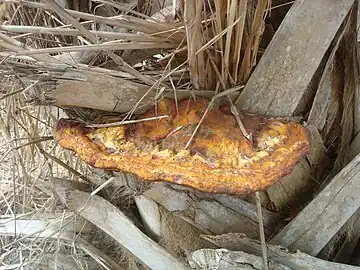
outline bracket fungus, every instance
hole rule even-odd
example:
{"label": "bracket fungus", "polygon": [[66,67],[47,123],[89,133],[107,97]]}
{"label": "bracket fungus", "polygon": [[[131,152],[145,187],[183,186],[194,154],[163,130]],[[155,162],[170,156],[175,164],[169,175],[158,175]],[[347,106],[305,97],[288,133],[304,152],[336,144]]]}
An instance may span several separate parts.
{"label": "bracket fungus", "polygon": [[156,107],[143,114],[141,118],[167,115],[168,117],[157,120],[141,122],[113,127],[97,128],[89,128],[78,122],[68,119],[60,119],[55,126],[55,136],[62,147],[76,152],[83,161],[95,167],[110,170],[133,173],[145,180],[152,181],[164,181],[187,186],[209,193],[242,194],[264,189],[271,185],[292,171],[297,162],[309,152],[310,142],[308,130],[299,123],[246,114],[240,116],[247,132],[253,135],[251,143],[241,132],[234,116],[225,108],[214,108],[208,111],[200,125],[189,147],[185,147],[207,108],[209,101],[201,98],[181,100],[177,107],[173,100],[165,99],[159,102]]}

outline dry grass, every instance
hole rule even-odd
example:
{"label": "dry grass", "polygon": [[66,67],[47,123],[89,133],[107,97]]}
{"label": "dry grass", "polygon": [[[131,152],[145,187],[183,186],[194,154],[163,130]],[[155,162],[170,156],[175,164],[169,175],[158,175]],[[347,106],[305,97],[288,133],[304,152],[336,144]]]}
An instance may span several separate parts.
{"label": "dry grass", "polygon": [[[259,1],[255,8],[246,0],[236,1],[216,0],[212,3],[204,3],[200,1],[193,1],[184,7],[184,20],[187,35],[189,70],[193,84],[196,89],[215,89],[217,92],[220,87],[227,89],[246,82],[257,61],[257,54],[262,34],[265,28],[265,20],[272,1],[264,0]],[[208,4],[205,23],[201,16],[206,4]],[[222,77],[213,76],[218,73]]]}
{"label": "dry grass", "polygon": [[[2,220],[6,223],[13,222],[25,215],[29,218],[36,219],[47,213],[58,212],[54,198],[49,188],[49,180],[55,174],[59,177],[72,177],[68,171],[52,160],[45,157],[38,149],[42,148],[52,155],[57,155],[70,163],[76,161],[66,153],[61,151],[49,137],[51,133],[51,128],[54,118],[48,108],[29,108],[24,105],[21,94],[15,94],[2,100],[0,121],[2,139],[1,154],[2,159],[0,188],[1,196],[1,208]],[[41,255],[49,252],[53,253],[64,248],[63,244],[53,239],[46,240],[42,239],[28,239],[22,235],[22,231],[14,226],[14,232],[2,232],[1,242],[3,250],[0,264],[5,267],[16,269],[19,265],[38,260]],[[2,80],[2,93],[12,92],[25,87],[19,80],[12,76],[8,76]],[[78,170],[85,166],[78,164]]]}
{"label": "dry grass", "polygon": [[[38,87],[40,73],[42,80],[70,67],[80,70],[92,70],[138,82],[150,86],[148,92],[157,91],[159,99],[164,90],[176,91],[201,90],[210,90],[216,93],[245,84],[257,62],[260,40],[265,27],[265,19],[272,3],[268,0],[253,1],[243,0],[188,1],[177,21],[169,21],[153,19],[149,7],[142,6],[143,13],[138,13],[133,4],[122,5],[120,1],[93,1],[94,8],[88,13],[65,9],[52,0],[46,0],[42,3],[22,0],[0,0],[0,55],[1,85],[0,94],[0,120],[1,136],[0,147],[1,161],[0,196],[1,222],[13,222],[26,216],[28,220],[46,219],[46,214],[55,213],[64,216],[62,223],[75,218],[59,207],[52,191],[52,178],[58,178],[93,182],[99,186],[113,176],[90,168],[68,152],[61,149],[52,139],[52,125],[64,113],[51,106],[32,107],[28,105],[27,89]],[[1,243],[0,268],[16,269],[38,263],[49,254],[55,254],[54,261],[56,266],[63,255],[71,255],[80,266],[89,263],[104,259],[105,254],[84,248],[84,244],[73,244],[79,232],[75,231],[71,239],[58,237],[45,237],[23,234],[15,226],[13,232],[2,232],[0,224]],[[131,197],[133,193],[128,187],[121,187],[105,196],[120,207],[132,205]],[[134,269],[139,267],[121,251],[113,242],[116,252],[106,254],[116,259],[118,264]],[[94,237],[88,241],[100,248],[111,245],[101,241],[105,237]],[[124,61],[130,53],[129,59],[136,60],[135,66]],[[140,55],[144,50],[151,51],[150,57]],[[75,108],[77,114],[81,116],[81,109]],[[133,116],[136,106],[127,116]]]}
{"label": "dry grass", "polygon": [[[83,242],[89,240],[91,249],[104,246],[104,242],[95,241],[99,232],[95,230],[91,233],[85,234],[84,229],[69,228],[69,233],[61,236],[57,235],[57,231],[62,231],[62,225],[58,228],[54,228],[51,234],[37,234],[49,228],[49,214],[54,215],[58,218],[57,224],[68,224],[74,221],[76,217],[59,206],[52,190],[51,178],[88,180],[100,184],[106,181],[111,175],[97,173],[80,161],[72,153],[62,150],[52,139],[51,127],[58,117],[58,110],[50,107],[41,107],[35,108],[25,106],[23,94],[17,93],[2,99],[0,122],[2,143],[0,150],[1,157],[0,204],[1,213],[0,238],[2,250],[0,260],[1,266],[5,269],[20,269],[22,265],[26,269],[39,269],[57,262],[57,257],[49,257],[49,254],[59,255],[59,265],[71,265],[72,260],[86,269],[99,269],[99,265],[94,260],[103,260],[106,254],[94,252],[85,248]],[[132,204],[128,188],[119,188],[107,193],[107,197],[115,204],[124,203],[127,207]],[[7,89],[0,89],[11,93],[26,88],[16,77],[9,77],[1,83]],[[118,258],[118,263],[124,267],[135,262],[130,255],[124,254],[116,243],[111,243],[117,247],[111,254]],[[42,227],[38,224],[42,219],[45,223]],[[70,255],[70,262],[62,257]],[[106,243],[111,240],[102,237]],[[90,268],[95,264],[96,268]]]}

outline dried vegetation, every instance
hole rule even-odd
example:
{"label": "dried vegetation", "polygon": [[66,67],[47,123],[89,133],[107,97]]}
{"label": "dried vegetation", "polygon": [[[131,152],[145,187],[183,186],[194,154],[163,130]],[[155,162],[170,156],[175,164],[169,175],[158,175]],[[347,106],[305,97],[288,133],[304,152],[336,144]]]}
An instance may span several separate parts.
{"label": "dried vegetation", "polygon": [[[1,64],[1,122],[3,142],[1,146],[1,202],[2,224],[11,224],[13,230],[3,231],[1,265],[16,269],[20,265],[38,267],[47,262],[50,254],[55,254],[54,264],[65,263],[83,265],[88,262],[89,270],[97,262],[106,261],[105,265],[111,264],[97,247],[116,260],[115,265],[129,269],[138,267],[127,253],[109,238],[96,237],[101,232],[93,227],[91,233],[69,225],[77,218],[59,204],[59,199],[53,191],[56,179],[73,180],[100,185],[114,176],[90,168],[69,152],[62,150],[52,139],[52,127],[57,119],[64,116],[64,112],[83,121],[97,123],[118,118],[109,108],[80,85],[77,104],[72,103],[73,92],[62,99],[61,93],[57,96],[53,93],[67,78],[76,84],[87,71],[95,78],[102,76],[110,76],[138,92],[135,97],[123,95],[117,102],[119,109],[114,110],[131,117],[143,98],[151,105],[164,95],[187,96],[194,90],[210,90],[216,93],[234,86],[242,85],[248,78],[256,63],[261,35],[264,29],[264,20],[270,9],[269,1],[224,1],[205,2],[200,1],[172,3],[153,1],[126,2],[120,1],[100,1],[80,2],[79,6],[73,7],[73,1],[65,2],[45,1],[41,2],[4,0],[0,4],[0,13],[2,21],[0,28]],[[102,195],[129,215],[132,220],[141,227],[133,199],[144,187],[134,187],[120,177],[111,182],[113,188],[101,190]],[[161,241],[164,246],[178,254],[179,246],[172,231],[186,226],[168,213],[164,220],[166,229]],[[48,215],[69,227],[69,234],[62,236],[53,228],[53,235],[40,235],[26,229],[36,227],[41,232],[42,226],[34,223],[44,221],[43,226],[51,221]],[[60,105],[65,105],[61,111],[50,105]],[[213,92],[205,91],[209,98]],[[185,240],[184,245],[189,246],[189,241]],[[108,98],[114,100],[113,93]],[[31,104],[41,104],[35,108]]]}
{"label": "dried vegetation", "polygon": [[[179,105],[177,101],[187,97],[202,96],[212,100],[204,112],[204,116],[217,101],[230,104],[235,118],[239,117],[234,105],[287,12],[294,1],[276,0],[254,0],[174,1],[144,0],[132,1],[118,0],[66,1],[44,0],[40,2],[21,0],[0,0],[0,124],[1,130],[0,155],[0,264],[5,269],[47,269],[54,267],[61,269],[184,269],[191,252],[204,248],[229,247],[229,242],[221,243],[223,233],[246,233],[247,237],[260,238],[254,194],[235,197],[209,195],[186,188],[140,181],[134,175],[98,170],[87,165],[71,152],[61,148],[53,138],[52,130],[57,120],[63,117],[73,118],[89,126],[98,127],[138,122],[136,116],[150,106],[157,106],[163,98],[174,98],[176,111]],[[318,189],[334,162],[336,166],[331,172],[331,177],[344,167],[349,144],[355,132],[351,129],[353,104],[351,100],[356,81],[343,78],[354,78],[356,72],[351,68],[341,69],[352,61],[352,56],[341,57],[351,44],[351,20],[349,15],[335,41],[345,37],[345,43],[331,43],[328,64],[322,63],[318,77],[302,97],[321,103],[320,90],[326,86],[326,76],[321,74],[324,66],[334,88],[329,94],[329,105],[321,114],[303,100],[297,104],[295,116],[301,114],[316,128],[308,127],[316,147],[295,169],[293,174],[260,194],[265,235],[268,240],[283,225],[286,218],[292,218],[301,199],[293,203],[292,199],[308,190]],[[275,254],[285,257],[284,251],[268,246],[276,253],[270,253],[270,267]],[[307,255],[300,254],[300,264],[308,259]],[[337,246],[340,239],[335,237],[332,246]],[[245,138],[249,135],[242,129]]]}

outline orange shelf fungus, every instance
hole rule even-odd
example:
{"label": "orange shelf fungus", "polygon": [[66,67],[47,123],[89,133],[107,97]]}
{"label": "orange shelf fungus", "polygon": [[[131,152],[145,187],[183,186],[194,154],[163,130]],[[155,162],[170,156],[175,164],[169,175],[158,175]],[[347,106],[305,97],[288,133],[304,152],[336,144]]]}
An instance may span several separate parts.
{"label": "orange shelf fungus", "polygon": [[187,186],[209,193],[242,194],[264,189],[271,185],[292,171],[297,162],[308,153],[310,145],[308,132],[304,126],[294,122],[288,122],[252,115],[243,114],[241,118],[247,132],[252,134],[252,142],[246,139],[241,132],[233,115],[227,110],[223,108],[213,108],[206,115],[188,149],[184,149],[210,101],[196,98],[196,102],[191,98],[179,102],[177,111],[174,101],[165,99],[157,104],[156,109],[151,109],[140,118],[168,115],[167,118],[114,127],[100,128],[88,128],[81,124],[72,120],[64,119],[59,120],[55,128],[55,136],[62,147],[76,152],[83,161],[95,167],[110,170],[133,173],[145,180],[152,181],[164,181]]}

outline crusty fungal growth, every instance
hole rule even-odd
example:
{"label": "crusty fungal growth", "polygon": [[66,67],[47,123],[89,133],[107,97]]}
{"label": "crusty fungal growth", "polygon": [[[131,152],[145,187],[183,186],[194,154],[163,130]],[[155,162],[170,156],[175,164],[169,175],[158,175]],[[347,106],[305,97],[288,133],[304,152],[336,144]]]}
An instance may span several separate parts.
{"label": "crusty fungal growth", "polygon": [[164,181],[192,187],[205,192],[213,193],[242,194],[264,189],[291,172],[293,168],[302,157],[308,153],[310,144],[308,132],[302,125],[292,122],[285,122],[253,115],[242,115],[242,120],[247,132],[252,134],[253,142],[248,141],[242,134],[233,115],[226,108],[214,108],[207,113],[189,148],[185,150],[186,145],[203,114],[208,104],[208,100],[197,98],[184,100],[179,103],[178,113],[174,101],[165,99],[158,103],[156,107],[144,114],[141,118],[168,115],[169,117],[158,120],[143,122],[132,125],[92,129],[88,128],[77,122],[66,119],[59,120],[55,128],[55,135],[61,146],[74,151],[87,163],[98,168],[134,173],[145,180],[154,181]]}

